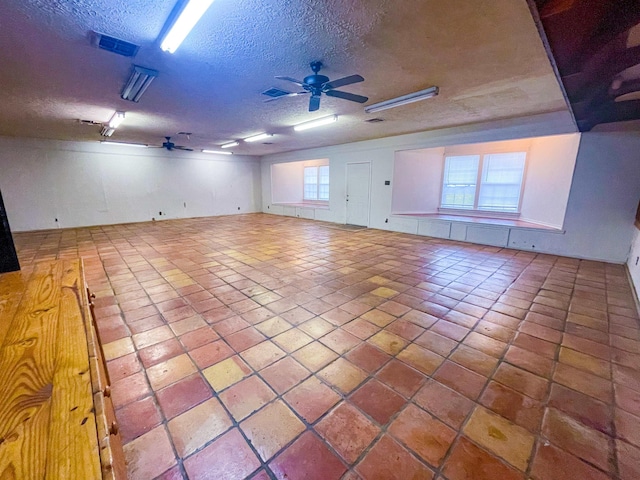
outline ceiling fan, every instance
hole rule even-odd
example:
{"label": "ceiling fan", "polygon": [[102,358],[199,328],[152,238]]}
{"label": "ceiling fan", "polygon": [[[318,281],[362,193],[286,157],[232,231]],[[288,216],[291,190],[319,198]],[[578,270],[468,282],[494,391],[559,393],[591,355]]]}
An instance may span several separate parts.
{"label": "ceiling fan", "polygon": [[363,77],[359,75],[352,75],[331,81],[327,76],[318,74],[323,65],[320,61],[315,61],[310,64],[313,74],[305,77],[303,82],[287,76],[276,76],[277,79],[291,82],[303,88],[304,91],[291,93],[270,99],[265,101],[267,102],[279,99],[285,97],[289,97],[307,94],[311,94],[309,105],[309,112],[319,110],[321,94],[329,96],[359,103],[364,103],[368,101],[368,97],[363,96],[341,91],[334,89],[336,88],[364,81]]}
{"label": "ceiling fan", "polygon": [[164,148],[169,151],[178,150],[191,151],[195,151],[191,148],[190,148],[183,146],[174,144],[176,143],[171,142],[171,137],[167,136],[163,138],[167,139],[165,140],[167,141],[163,142],[161,146],[156,146],[151,148]]}

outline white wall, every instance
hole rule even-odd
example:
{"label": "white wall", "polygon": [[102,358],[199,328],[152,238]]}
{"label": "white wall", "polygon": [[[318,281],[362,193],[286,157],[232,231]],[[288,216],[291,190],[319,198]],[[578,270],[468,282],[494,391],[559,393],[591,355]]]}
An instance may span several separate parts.
{"label": "white wall", "polygon": [[291,162],[271,164],[271,185],[272,203],[304,203],[304,168],[308,167],[329,165],[329,159],[319,159],[296,162]]}
{"label": "white wall", "polygon": [[304,166],[302,162],[290,162],[292,163],[276,164],[271,165],[271,181],[272,203],[301,203],[303,199],[304,182]]}
{"label": "white wall", "polygon": [[323,157],[329,158],[331,166],[331,191],[330,208],[321,219],[338,223],[346,222],[345,181],[346,162],[369,161],[372,166],[372,184],[369,227],[436,236],[570,256],[623,263],[627,261],[633,230],[633,221],[640,194],[640,133],[587,133],[582,135],[567,205],[563,232],[501,227],[480,226],[467,224],[413,219],[391,216],[392,187],[384,185],[384,180],[392,180],[394,155],[398,151],[569,133],[574,133],[564,114],[557,113],[498,122],[488,125],[474,125],[393,137],[330,147],[297,151],[262,157],[263,212],[271,213],[270,164]]}
{"label": "white wall", "polygon": [[640,197],[640,133],[636,132],[630,133],[586,133],[582,134],[564,225],[564,236],[545,235],[538,232],[520,231],[510,237],[510,246],[584,258],[608,260],[619,264],[627,261],[633,234],[635,213]]}
{"label": "white wall", "polygon": [[404,151],[400,151],[395,154],[392,190],[392,211],[399,214],[422,213],[436,213],[439,205],[443,170],[444,147]]}
{"label": "white wall", "polygon": [[524,193],[521,204],[521,220],[536,222],[553,227],[561,228],[563,224],[581,136],[577,134],[563,135],[540,137],[532,139],[529,151]]}
{"label": "white wall", "polygon": [[398,214],[421,213],[437,213],[439,209],[444,157],[450,155],[466,155],[520,151],[527,152],[524,192],[521,201],[521,220],[558,229],[562,228],[580,139],[580,134],[566,134],[525,139],[460,145],[429,149],[402,151],[396,152],[394,162],[394,175],[392,203],[392,212]]}
{"label": "white wall", "polygon": [[10,138],[2,137],[0,141],[0,183],[12,231],[19,231],[121,223],[168,219],[256,212],[261,210],[260,162],[256,157],[212,155],[202,153],[114,146],[85,142],[69,142]]}

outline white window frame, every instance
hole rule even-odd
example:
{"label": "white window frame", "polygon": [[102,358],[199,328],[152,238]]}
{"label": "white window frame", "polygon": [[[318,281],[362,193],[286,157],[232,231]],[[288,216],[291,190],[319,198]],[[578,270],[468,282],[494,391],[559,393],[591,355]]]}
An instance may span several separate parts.
{"label": "white window frame", "polygon": [[[528,162],[529,153],[528,149],[518,149],[516,150],[474,151],[470,151],[463,153],[444,151],[442,162],[442,175],[440,185],[440,205],[438,209],[439,212],[473,216],[496,217],[516,218],[520,216],[525,187]],[[520,188],[517,210],[516,212],[510,212],[497,210],[479,209],[478,206],[482,184],[482,180],[485,156],[495,154],[504,154],[506,153],[524,153],[525,155],[522,178]],[[444,191],[444,184],[446,168],[446,161],[447,157],[462,156],[466,156],[475,155],[479,156],[474,203],[472,208],[459,208],[448,206],[442,207],[442,198]]]}
{"label": "white window frame", "polygon": [[[328,203],[330,196],[330,181],[326,183],[321,183],[321,168],[326,167],[330,172],[329,165],[311,165],[303,167],[303,202]],[[308,197],[306,191],[307,181],[306,183],[307,174],[307,169],[316,169],[316,194],[315,198]],[[320,198],[320,185],[325,185],[328,187],[327,198]]]}

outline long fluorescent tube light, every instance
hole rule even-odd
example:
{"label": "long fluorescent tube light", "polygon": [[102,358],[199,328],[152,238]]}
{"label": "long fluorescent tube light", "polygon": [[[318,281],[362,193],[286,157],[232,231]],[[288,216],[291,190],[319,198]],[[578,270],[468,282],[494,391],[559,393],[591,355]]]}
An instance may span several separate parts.
{"label": "long fluorescent tube light", "polygon": [[102,127],[100,134],[105,137],[109,137],[112,136],[115,131],[115,129],[105,125],[105,126]]}
{"label": "long fluorescent tube light", "polygon": [[212,150],[204,149],[203,148],[202,153],[214,154],[227,155],[232,155],[233,153],[228,151],[224,151]]}
{"label": "long fluorescent tube light", "polygon": [[232,142],[230,142],[222,145],[219,147],[225,149],[240,145],[238,141],[234,141]]}
{"label": "long fluorescent tube light", "polygon": [[120,146],[139,147],[146,148],[149,146],[145,144],[128,143],[120,142],[102,141],[99,143],[109,145]]}
{"label": "long fluorescent tube light", "polygon": [[248,137],[243,140],[246,142],[254,142],[262,140],[273,136],[273,134],[263,133]]}
{"label": "long fluorescent tube light", "polygon": [[114,114],[109,121],[108,126],[111,129],[116,129],[121,124],[125,117],[125,112],[118,111],[114,113]]}
{"label": "long fluorescent tube light", "polygon": [[189,0],[182,10],[165,36],[161,44],[161,49],[170,53],[174,53],[195,25],[213,2],[213,0]]}
{"label": "long fluorescent tube light", "polygon": [[434,97],[439,94],[439,89],[436,85],[427,89],[405,95],[375,104],[365,107],[365,113],[375,113],[380,111],[415,102]]}
{"label": "long fluorescent tube light", "polygon": [[295,131],[301,131],[326,125],[337,121],[338,117],[337,115],[330,116],[311,121],[300,124],[293,127]]}
{"label": "long fluorescent tube light", "polygon": [[135,65],[134,65],[132,74],[127,81],[122,91],[121,96],[124,100],[132,101],[137,103],[150,84],[158,75],[158,71]]}

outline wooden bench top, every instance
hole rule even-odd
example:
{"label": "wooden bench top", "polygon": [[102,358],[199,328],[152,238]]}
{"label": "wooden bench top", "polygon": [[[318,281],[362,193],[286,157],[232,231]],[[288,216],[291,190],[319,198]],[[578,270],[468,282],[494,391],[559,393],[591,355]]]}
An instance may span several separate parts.
{"label": "wooden bench top", "polygon": [[81,260],[60,260],[37,264],[28,271],[0,274],[0,479],[102,479],[85,325],[87,306]]}

